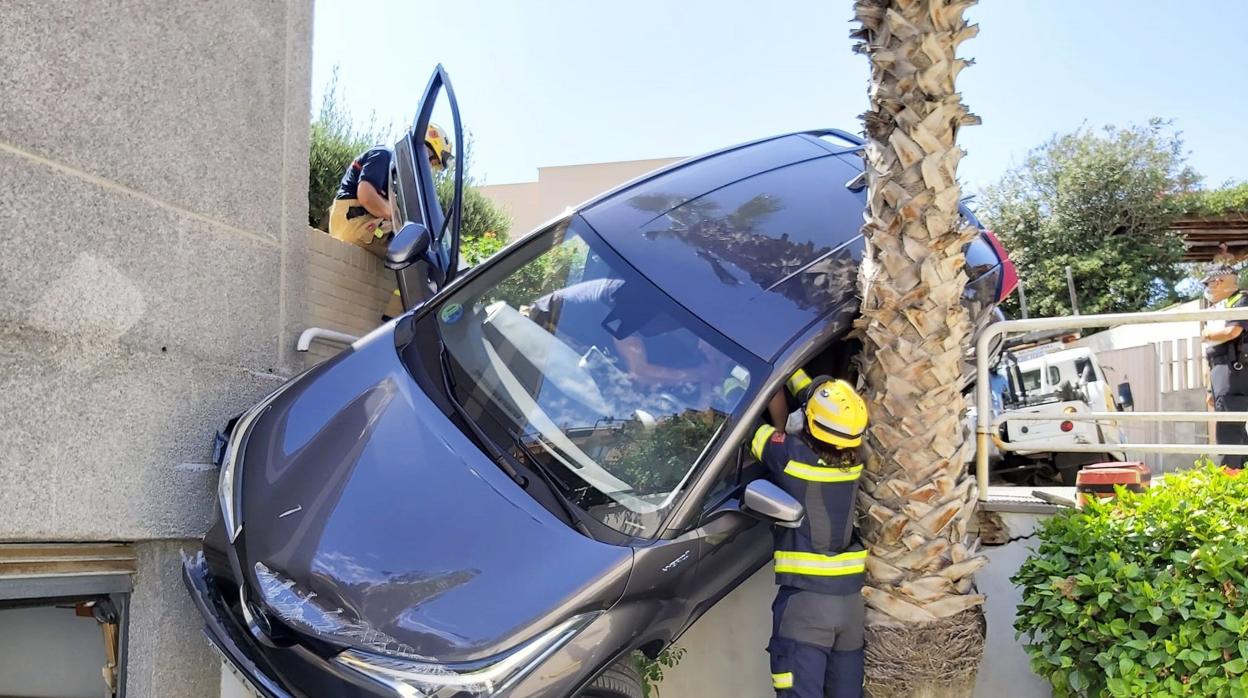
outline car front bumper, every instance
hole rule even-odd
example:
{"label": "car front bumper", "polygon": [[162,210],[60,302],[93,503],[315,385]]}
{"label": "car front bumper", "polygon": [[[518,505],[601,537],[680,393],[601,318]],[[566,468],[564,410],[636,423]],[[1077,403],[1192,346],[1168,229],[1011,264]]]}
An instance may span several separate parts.
{"label": "car front bumper", "polygon": [[234,672],[242,678],[252,689],[265,698],[295,698],[295,695],[282,688],[270,674],[269,664],[252,641],[247,631],[232,615],[225,601],[209,580],[209,572],[202,553],[183,559],[183,580],[204,621],[203,632],[213,646],[229,664]]}
{"label": "car front bumper", "polygon": [[299,645],[285,648],[272,648],[260,644],[230,609],[230,605],[213,582],[202,552],[184,559],[183,568],[184,582],[204,621],[204,634],[234,672],[262,698],[303,698],[307,696],[333,695],[348,698],[393,698],[394,694],[384,687],[362,676],[355,675]]}

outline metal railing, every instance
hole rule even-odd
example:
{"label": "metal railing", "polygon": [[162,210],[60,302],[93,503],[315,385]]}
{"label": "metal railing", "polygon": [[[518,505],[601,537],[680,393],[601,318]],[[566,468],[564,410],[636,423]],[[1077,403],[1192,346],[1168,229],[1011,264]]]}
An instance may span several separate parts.
{"label": "metal railing", "polygon": [[1248,320],[1248,308],[1171,312],[1162,311],[1011,320],[997,322],[985,328],[976,344],[976,473],[979,500],[988,500],[989,462],[989,443],[994,443],[1002,451],[1046,451],[1076,453],[1099,453],[1119,450],[1146,453],[1171,454],[1248,455],[1248,446],[1208,444],[1069,444],[1039,439],[1018,444],[1003,441],[995,435],[999,426],[1009,420],[1026,421],[1213,422],[1248,421],[1248,412],[1222,412],[1204,413],[1182,412],[1081,412],[1054,414],[1042,414],[1008,411],[994,417],[991,412],[989,349],[995,337],[1009,333],[1150,324],[1219,320]]}
{"label": "metal railing", "polygon": [[319,340],[341,344],[350,345],[360,338],[357,336],[318,327],[313,327],[304,330],[301,334],[297,341],[296,351],[301,352],[307,352],[313,340]]}

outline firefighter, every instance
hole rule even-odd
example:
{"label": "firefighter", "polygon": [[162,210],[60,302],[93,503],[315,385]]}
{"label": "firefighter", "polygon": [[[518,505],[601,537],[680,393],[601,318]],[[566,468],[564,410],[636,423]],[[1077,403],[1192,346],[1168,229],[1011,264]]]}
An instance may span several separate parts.
{"label": "firefighter", "polygon": [[773,396],[768,405],[768,414],[771,421],[771,425],[780,430],[792,434],[802,433],[804,421],[804,409],[800,403],[797,409],[790,412],[786,392],[800,401],[803,392],[812,384],[812,379],[804,368],[800,368],[786,381],[784,390],[778,390]]}
{"label": "firefighter", "polygon": [[[339,240],[357,245],[384,259],[393,231],[394,216],[389,194],[390,172],[393,157],[389,148],[379,145],[367,150],[352,161],[346,168],[330,210],[329,233]],[[434,172],[444,171],[451,161],[451,143],[442,129],[435,124],[430,124],[425,135],[426,154]],[[402,313],[402,306],[396,289],[381,319],[387,320]]]}
{"label": "firefighter", "polygon": [[789,434],[769,424],[759,427],[751,442],[752,455],[765,465],[771,479],[805,506],[805,517],[799,528],[775,528],[775,575],[780,588],[773,605],[773,630],[768,649],[771,659],[772,682],[779,698],[857,698],[862,696],[864,673],[863,642],[865,609],[861,589],[864,581],[867,553],[854,535],[853,521],[856,493],[863,464],[858,452],[868,419],[865,402],[847,382],[822,376],[809,381],[801,391],[804,405],[804,426],[799,434]]}
{"label": "firefighter", "polygon": [[[1248,358],[1245,354],[1245,343],[1248,338],[1243,332],[1248,325],[1248,321],[1215,321],[1206,322],[1202,332],[1209,369],[1208,405],[1216,411],[1248,411]],[[1205,286],[1205,296],[1213,309],[1224,309],[1248,307],[1248,295],[1238,289],[1236,272],[1227,265],[1215,265],[1207,272],[1203,282]],[[1243,422],[1216,422],[1215,439],[1219,445],[1248,445],[1248,433]],[[1224,455],[1221,462],[1224,467],[1243,468],[1245,455]]]}

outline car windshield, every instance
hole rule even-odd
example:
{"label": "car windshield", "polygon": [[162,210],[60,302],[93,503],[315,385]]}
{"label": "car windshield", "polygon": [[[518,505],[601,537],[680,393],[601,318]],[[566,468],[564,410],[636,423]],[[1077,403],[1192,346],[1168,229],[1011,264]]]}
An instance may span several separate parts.
{"label": "car windshield", "polygon": [[598,521],[630,536],[651,537],[751,386],[759,361],[711,330],[616,257],[578,218],[558,224],[447,296],[437,310],[437,324],[451,361],[456,395],[483,430],[506,449],[524,448],[523,461],[540,463],[569,500]]}

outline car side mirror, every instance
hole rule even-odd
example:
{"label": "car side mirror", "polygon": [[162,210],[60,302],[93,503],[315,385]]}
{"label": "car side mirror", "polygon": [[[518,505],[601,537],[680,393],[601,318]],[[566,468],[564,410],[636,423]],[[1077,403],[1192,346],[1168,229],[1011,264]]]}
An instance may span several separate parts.
{"label": "car side mirror", "polygon": [[742,497],[741,508],[743,512],[768,520],[777,525],[788,528],[796,528],[800,526],[805,516],[804,508],[801,503],[774,483],[764,480],[755,480],[747,486]]}
{"label": "car side mirror", "polygon": [[1133,410],[1134,406],[1131,387],[1129,382],[1122,382],[1117,387],[1117,399],[1120,410]]}
{"label": "car side mirror", "polygon": [[431,244],[431,235],[424,225],[408,221],[394,236],[388,246],[386,257],[384,263],[386,267],[392,270],[400,270],[409,266],[426,253]]}

